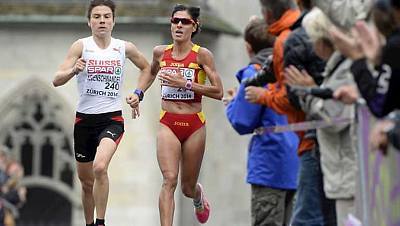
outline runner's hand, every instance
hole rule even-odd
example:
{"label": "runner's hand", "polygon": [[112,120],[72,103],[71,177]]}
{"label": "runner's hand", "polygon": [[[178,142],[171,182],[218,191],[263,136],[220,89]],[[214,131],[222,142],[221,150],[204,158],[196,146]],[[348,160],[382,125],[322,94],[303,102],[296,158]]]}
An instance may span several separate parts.
{"label": "runner's hand", "polygon": [[85,69],[86,65],[86,60],[82,59],[84,58],[79,58],[76,62],[72,70],[73,74],[75,75],[79,73]]}
{"label": "runner's hand", "polygon": [[133,108],[134,108],[138,106],[139,104],[139,96],[136,94],[131,94],[127,96],[126,99],[126,103],[130,105],[132,109]]}
{"label": "runner's hand", "polygon": [[158,78],[161,82],[162,84],[166,84],[171,87],[180,88],[184,88],[186,83],[186,80],[180,72],[180,68],[178,66],[177,72],[178,70],[178,74],[165,73],[160,73],[158,74]]}
{"label": "runner's hand", "polygon": [[126,99],[127,104],[129,104],[132,109],[131,110],[132,119],[135,119],[140,116],[139,105],[139,99],[138,95],[134,94],[131,94],[127,96]]}
{"label": "runner's hand", "polygon": [[139,117],[140,116],[139,105],[135,106],[137,107],[132,108],[132,113],[131,111],[132,115],[132,119],[135,119]]}

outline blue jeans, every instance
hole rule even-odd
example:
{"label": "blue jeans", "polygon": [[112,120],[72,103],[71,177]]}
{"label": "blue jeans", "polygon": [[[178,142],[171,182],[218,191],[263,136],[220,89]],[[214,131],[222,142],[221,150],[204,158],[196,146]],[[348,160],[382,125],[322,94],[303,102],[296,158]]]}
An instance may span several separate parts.
{"label": "blue jeans", "polygon": [[336,226],[336,212],[334,200],[327,199],[324,192],[323,187],[322,173],[320,165],[320,160],[318,146],[314,149],[303,153],[300,157],[300,167],[298,180],[299,180],[294,209],[292,217],[292,226]]}

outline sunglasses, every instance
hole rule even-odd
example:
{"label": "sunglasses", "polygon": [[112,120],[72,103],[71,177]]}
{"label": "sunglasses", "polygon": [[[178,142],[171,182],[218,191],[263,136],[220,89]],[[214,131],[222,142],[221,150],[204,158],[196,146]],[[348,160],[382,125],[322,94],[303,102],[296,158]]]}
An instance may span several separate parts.
{"label": "sunglasses", "polygon": [[180,21],[183,25],[195,24],[193,23],[195,23],[192,19],[186,18],[184,18],[172,17],[170,21],[171,21],[172,24],[179,24]]}

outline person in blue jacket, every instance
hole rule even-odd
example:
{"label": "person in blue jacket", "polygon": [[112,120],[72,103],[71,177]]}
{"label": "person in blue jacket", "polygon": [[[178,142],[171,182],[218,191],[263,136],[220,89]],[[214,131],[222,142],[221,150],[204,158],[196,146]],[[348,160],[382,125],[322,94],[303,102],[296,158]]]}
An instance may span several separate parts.
{"label": "person in blue jacket", "polygon": [[[251,218],[253,226],[268,225],[280,226],[289,224],[291,214],[293,199],[297,185],[298,163],[298,158],[296,153],[298,146],[298,136],[293,132],[285,132],[281,133],[267,133],[259,135],[253,135],[249,144],[247,172],[247,181],[251,186]],[[250,103],[245,100],[245,94],[243,80],[254,76],[266,60],[272,53],[272,48],[274,41],[274,37],[267,35],[265,22],[261,19],[257,18],[252,18],[246,28],[244,35],[247,51],[251,59],[250,63],[236,74],[236,77],[241,84],[238,90],[230,89],[224,99],[226,107],[226,114],[229,121],[233,128],[241,135],[252,134],[256,128],[280,125],[287,125],[287,117],[284,115],[279,115],[271,109],[265,106]]]}

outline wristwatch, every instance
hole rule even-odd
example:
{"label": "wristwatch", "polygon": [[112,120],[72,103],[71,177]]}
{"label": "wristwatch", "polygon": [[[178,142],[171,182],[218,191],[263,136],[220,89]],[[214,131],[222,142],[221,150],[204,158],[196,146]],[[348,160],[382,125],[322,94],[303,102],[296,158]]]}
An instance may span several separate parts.
{"label": "wristwatch", "polygon": [[191,80],[187,80],[185,85],[185,89],[187,90],[191,90],[193,86],[192,81]]}
{"label": "wristwatch", "polygon": [[135,94],[139,97],[139,101],[142,101],[144,97],[144,92],[140,89],[135,89],[134,94]]}

